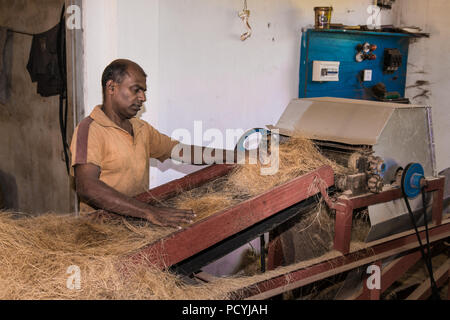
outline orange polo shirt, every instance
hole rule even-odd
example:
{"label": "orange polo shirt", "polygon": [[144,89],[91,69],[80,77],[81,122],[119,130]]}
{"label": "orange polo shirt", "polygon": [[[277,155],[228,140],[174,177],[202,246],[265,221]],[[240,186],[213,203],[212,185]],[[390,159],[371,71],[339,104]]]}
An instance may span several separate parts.
{"label": "orange polo shirt", "polygon": [[[172,149],[179,142],[159,132],[146,122],[136,118],[130,119],[133,129],[134,137],[114,123],[102,110],[100,106],[96,106],[90,116],[81,121],[75,130],[71,144],[72,164],[71,174],[74,175],[73,167],[80,164],[94,164],[101,169],[100,180],[116,190],[128,196],[132,197],[149,190],[149,158],[156,158],[162,162],[170,157]],[[81,202],[80,212],[94,211],[87,204]]]}

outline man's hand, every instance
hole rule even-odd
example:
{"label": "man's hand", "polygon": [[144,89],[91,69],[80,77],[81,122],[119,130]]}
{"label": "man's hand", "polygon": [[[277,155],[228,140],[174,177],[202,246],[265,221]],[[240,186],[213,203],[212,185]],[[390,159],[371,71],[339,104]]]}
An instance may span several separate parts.
{"label": "man's hand", "polygon": [[192,210],[185,210],[170,208],[166,207],[162,208],[152,206],[148,206],[150,207],[144,218],[153,224],[164,227],[177,227],[181,228],[181,225],[185,224],[189,224],[193,222],[196,216]]}
{"label": "man's hand", "polygon": [[195,214],[190,210],[184,210],[169,208],[158,208],[124,195],[99,180],[100,172],[100,168],[92,164],[85,164],[75,166],[75,172],[76,186],[78,195],[94,208],[102,209],[107,211],[126,216],[145,219],[154,224],[160,226],[179,227],[183,224],[189,224],[194,220]]}

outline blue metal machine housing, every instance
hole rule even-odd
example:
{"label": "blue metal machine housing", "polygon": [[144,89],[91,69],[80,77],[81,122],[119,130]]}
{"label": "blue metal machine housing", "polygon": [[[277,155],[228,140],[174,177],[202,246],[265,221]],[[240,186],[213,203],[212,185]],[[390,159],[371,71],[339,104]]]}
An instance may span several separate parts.
{"label": "blue metal machine housing", "polygon": [[[410,35],[398,33],[376,32],[345,30],[332,29],[324,30],[309,29],[303,32],[301,47],[299,98],[326,97],[332,97],[369,100],[376,100],[370,88],[380,82],[384,83],[388,92],[398,92],[402,98],[405,93],[408,54]],[[324,61],[340,61],[339,81],[322,82],[312,81],[313,60]],[[398,49],[402,56],[401,66],[394,73],[384,73],[384,61],[385,49]],[[358,52],[357,47],[365,43],[373,44],[378,47],[373,52],[376,56],[376,60],[366,60],[359,62],[354,58]],[[364,69],[372,70],[372,80],[363,82],[361,76]]]}

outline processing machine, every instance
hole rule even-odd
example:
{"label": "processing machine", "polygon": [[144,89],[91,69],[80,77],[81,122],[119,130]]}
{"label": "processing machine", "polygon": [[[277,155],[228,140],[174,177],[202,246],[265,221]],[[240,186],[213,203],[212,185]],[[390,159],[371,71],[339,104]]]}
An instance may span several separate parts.
{"label": "processing machine", "polygon": [[[163,269],[169,269],[192,281],[208,282],[215,277],[204,273],[201,268],[260,236],[264,247],[263,235],[271,232],[296,217],[312,210],[321,197],[335,214],[333,254],[297,266],[294,260],[291,267],[280,274],[267,273],[267,277],[230,294],[236,298],[265,299],[358,268],[376,264],[381,270],[381,286],[375,290],[363,286],[351,297],[355,299],[376,299],[410,268],[422,258],[427,266],[431,281],[425,282],[410,295],[409,299],[424,299],[436,293],[436,289],[448,280],[450,259],[434,271],[431,266],[431,256],[445,249],[450,235],[450,218],[443,210],[445,177],[437,176],[430,107],[334,98],[294,99],[289,103],[277,124],[266,126],[265,133],[278,136],[280,142],[298,134],[313,140],[324,155],[349,169],[349,174],[336,174],[330,166],[324,166],[291,180],[268,191],[223,210],[152,243],[126,257],[136,263],[149,263]],[[223,164],[211,166],[153,189],[135,198],[148,203],[170,198],[181,192],[193,189],[229,173],[235,166]],[[351,248],[352,223],[355,210],[367,207],[371,225],[364,248]],[[261,266],[263,271],[275,269],[282,264],[280,258],[283,248],[277,239],[271,239],[267,245],[267,257],[261,249]]]}
{"label": "processing machine", "polygon": [[[294,99],[286,108],[276,126],[267,126],[271,129],[277,128],[280,134],[287,136],[298,134],[313,140],[327,157],[352,170],[353,174],[337,176],[335,183],[337,189],[347,195],[355,196],[369,192],[379,193],[384,189],[400,185],[400,178],[405,167],[413,161],[423,165],[425,176],[436,177],[435,155],[430,107],[349,99],[331,98]],[[372,227],[367,239],[369,241],[377,239],[408,228],[409,219],[404,201],[400,200],[368,207]],[[412,209],[418,209],[421,204],[414,200]]]}

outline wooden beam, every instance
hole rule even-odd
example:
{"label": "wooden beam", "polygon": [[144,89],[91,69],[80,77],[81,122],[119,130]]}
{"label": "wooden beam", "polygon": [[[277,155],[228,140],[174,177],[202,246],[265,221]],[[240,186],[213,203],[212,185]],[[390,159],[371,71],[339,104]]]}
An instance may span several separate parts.
{"label": "wooden beam", "polygon": [[[421,300],[425,299],[429,297],[431,293],[431,289],[430,278],[428,277],[426,281],[425,281],[413,292],[405,300]],[[448,274],[450,267],[450,259],[447,259],[447,261],[433,273],[434,278],[436,282],[437,288],[441,287],[448,278]]]}
{"label": "wooden beam", "polygon": [[166,268],[186,259],[243,230],[275,214],[320,192],[317,188],[310,188],[317,183],[318,178],[329,187],[334,184],[334,174],[332,168],[328,166],[324,166],[310,173],[292,180],[260,195],[217,213],[184,229],[170,235],[151,244],[139,251],[129,256],[135,263],[144,262],[156,265],[161,268]]}
{"label": "wooden beam", "polygon": [[[236,165],[229,165],[223,164],[221,165],[213,165],[192,173],[182,178],[171,181],[165,184],[138,195],[135,198],[140,201],[150,204],[173,197],[182,192],[191,190],[215,179],[223,176],[231,172]],[[105,219],[120,219],[122,216],[103,210],[98,210],[90,214],[91,218],[100,220]]]}
{"label": "wooden beam", "polygon": [[433,193],[432,215],[432,221],[437,225],[441,224],[443,213],[443,203],[445,179],[441,178],[437,183],[439,183],[439,185],[434,189],[436,189]]}
{"label": "wooden beam", "polygon": [[399,258],[390,263],[387,267],[383,269],[381,281],[382,285],[381,286],[381,292],[385,291],[398,279],[413,266],[421,259],[421,254],[420,250],[419,250]]}
{"label": "wooden beam", "polygon": [[[367,194],[350,197],[344,195],[339,197],[337,202],[333,207],[336,211],[335,235],[334,248],[343,254],[347,254],[350,249],[352,222],[353,210],[372,205],[391,201],[402,198],[403,196],[400,188],[389,189],[378,194]],[[444,177],[428,179],[426,190],[428,192],[434,192],[433,199],[433,205],[432,210],[433,221],[437,225],[441,223],[442,219],[443,188],[445,179]]]}
{"label": "wooden beam", "polygon": [[351,233],[352,228],[353,208],[352,203],[349,201],[340,207],[343,209],[336,209],[335,227],[334,244],[334,249],[342,253],[342,254],[346,254],[350,251]]}
{"label": "wooden beam", "polygon": [[[399,278],[416,263],[421,257],[420,251],[415,251],[404,256],[397,258],[382,269],[381,278],[381,288],[380,295],[384,292]],[[363,287],[355,294],[345,299],[347,300],[366,300],[370,299],[369,291],[363,283]]]}
{"label": "wooden beam", "polygon": [[267,261],[268,259],[267,265],[267,269],[270,270],[274,270],[277,266],[281,266],[282,265],[284,261],[283,256],[283,248],[281,242],[280,236],[279,235],[272,239],[269,239]]}
{"label": "wooden beam", "polygon": [[[353,208],[356,209],[369,206],[376,204],[390,201],[398,199],[403,198],[403,196],[400,188],[394,188],[382,192],[377,194],[370,193],[353,197],[342,196],[338,198],[339,202],[343,202],[344,204],[351,203]],[[426,192],[429,192],[439,190],[443,190],[444,183],[445,179],[443,176],[439,178],[434,178],[427,180],[428,185],[425,189]],[[439,193],[436,197],[436,207],[439,203]],[[441,197],[440,203],[442,203],[442,199]],[[442,214],[442,208],[441,211]]]}
{"label": "wooden beam", "polygon": [[[392,239],[383,241],[379,240],[375,241],[366,248],[350,253],[350,254],[321,262],[289,272],[235,291],[234,296],[240,299],[244,298],[257,299],[265,299],[297,288],[334,275],[351,270],[364,265],[393,256],[412,249],[418,248],[418,244],[416,234],[412,230],[398,235],[389,237]],[[429,229],[430,239],[430,243],[444,239],[450,236],[450,220],[446,220],[441,226],[434,226]],[[425,234],[424,228],[420,228],[420,235],[424,238]]]}
{"label": "wooden beam", "polygon": [[190,174],[182,178],[174,180],[136,196],[136,199],[146,203],[150,203],[156,200],[161,200],[172,197],[181,192],[191,190],[215,179],[225,175],[231,172],[235,165],[229,165],[223,164],[221,165],[213,165]]}

